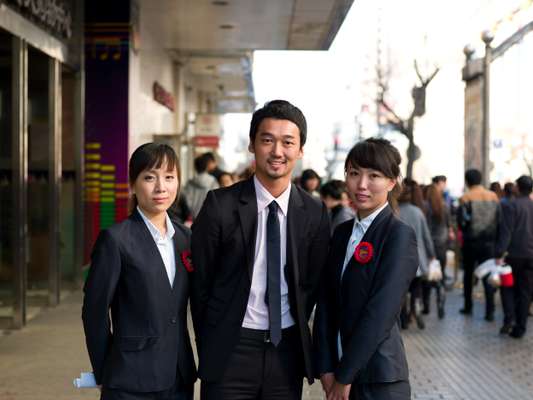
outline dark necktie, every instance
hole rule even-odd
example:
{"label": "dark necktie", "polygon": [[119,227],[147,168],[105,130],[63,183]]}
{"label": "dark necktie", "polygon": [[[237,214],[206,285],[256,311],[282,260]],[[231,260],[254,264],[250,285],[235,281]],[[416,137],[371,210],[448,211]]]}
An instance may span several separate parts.
{"label": "dark necktie", "polygon": [[281,254],[280,245],[280,228],[278,216],[278,207],[277,202],[273,201],[268,205],[269,211],[267,222],[267,281],[266,302],[268,306],[270,329],[270,340],[276,347],[281,340],[281,304],[280,271]]}

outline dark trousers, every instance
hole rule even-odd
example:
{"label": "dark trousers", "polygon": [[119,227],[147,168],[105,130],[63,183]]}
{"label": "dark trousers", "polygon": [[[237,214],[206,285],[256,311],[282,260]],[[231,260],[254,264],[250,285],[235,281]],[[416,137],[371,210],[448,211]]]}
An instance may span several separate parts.
{"label": "dark trousers", "polygon": [[515,325],[518,330],[522,332],[526,331],[528,313],[533,289],[533,259],[521,259],[508,257],[507,260],[511,266],[513,271],[514,281],[515,318]]}
{"label": "dark trousers", "polygon": [[282,339],[277,347],[265,339],[269,335],[264,331],[241,328],[240,338],[225,368],[222,378],[216,382],[201,381],[201,400],[300,400],[302,395],[303,375],[303,357],[297,329],[293,327],[282,330]]}
{"label": "dark trousers", "polygon": [[398,381],[400,382],[384,383],[362,384],[353,384],[349,399],[353,400],[411,400],[411,391],[409,381]]}
{"label": "dark trousers", "polygon": [[503,320],[504,325],[512,325],[515,320],[515,306],[514,293],[515,287],[505,287],[501,286],[500,289],[500,294],[502,305],[504,317],[504,322]]}
{"label": "dark trousers", "polygon": [[194,390],[192,385],[185,387],[176,383],[174,386],[167,390],[155,392],[130,392],[118,389],[112,389],[103,387],[101,393],[101,400],[193,400]]}
{"label": "dark trousers", "polygon": [[[467,311],[471,311],[472,307],[473,274],[475,267],[485,261],[494,257],[494,244],[489,242],[490,243],[477,243],[472,245],[465,243],[463,249],[463,266],[464,270],[463,281],[464,303],[464,307]],[[485,295],[485,316],[493,316],[495,307],[494,300],[495,288],[488,283],[488,276],[482,278]]]}

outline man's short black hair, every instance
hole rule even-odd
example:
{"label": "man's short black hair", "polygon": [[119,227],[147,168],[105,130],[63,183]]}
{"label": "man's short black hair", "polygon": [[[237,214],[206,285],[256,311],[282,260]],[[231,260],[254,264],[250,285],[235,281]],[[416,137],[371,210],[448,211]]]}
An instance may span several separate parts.
{"label": "man's short black hair", "polygon": [[529,176],[525,175],[521,175],[516,181],[516,183],[518,190],[522,195],[526,195],[526,196],[530,195],[533,190],[533,179]]}
{"label": "man's short black hair", "polygon": [[440,182],[447,182],[447,177],[444,175],[437,175],[432,178],[432,183],[436,184]]}
{"label": "man's short black hair", "polygon": [[336,200],[341,200],[343,192],[346,192],[346,186],[344,182],[340,180],[330,180],[323,185],[320,189],[320,195],[324,198],[328,196]]}
{"label": "man's short black hair", "polygon": [[208,153],[197,156],[194,160],[194,165],[195,171],[199,174],[200,174],[207,171],[207,167],[210,160],[208,155],[207,157],[206,154]]}
{"label": "man's short black hair", "polygon": [[284,120],[288,120],[294,123],[299,128],[300,138],[300,147],[303,147],[306,141],[307,129],[306,119],[300,109],[285,100],[273,100],[268,102],[261,108],[255,111],[252,117],[249,134],[250,142],[254,143],[258,128],[260,124],[264,119],[269,118]]}
{"label": "man's short black hair", "polygon": [[482,179],[482,175],[480,171],[476,169],[468,169],[465,173],[465,181],[468,187],[481,184]]}

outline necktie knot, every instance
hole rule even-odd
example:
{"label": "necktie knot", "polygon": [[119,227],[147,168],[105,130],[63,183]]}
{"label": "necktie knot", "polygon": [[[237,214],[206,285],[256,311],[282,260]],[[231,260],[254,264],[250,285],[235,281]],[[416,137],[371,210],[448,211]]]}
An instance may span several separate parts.
{"label": "necktie knot", "polygon": [[276,213],[278,209],[278,206],[276,201],[274,199],[268,206],[270,214],[271,213]]}

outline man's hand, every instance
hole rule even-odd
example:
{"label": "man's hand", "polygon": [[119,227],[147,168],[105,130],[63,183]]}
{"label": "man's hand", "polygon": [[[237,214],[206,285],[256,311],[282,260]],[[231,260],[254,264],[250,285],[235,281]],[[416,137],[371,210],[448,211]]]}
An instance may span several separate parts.
{"label": "man's hand", "polygon": [[349,400],[349,397],[351,388],[351,384],[347,385],[334,381],[334,382],[327,396],[327,400]]}
{"label": "man's hand", "polygon": [[500,265],[499,266],[504,264],[504,259],[502,258],[499,258],[495,259],[495,261],[496,265]]}
{"label": "man's hand", "polygon": [[334,374],[330,372],[331,373],[326,373],[321,375],[320,379],[324,392],[328,395],[335,380]]}

